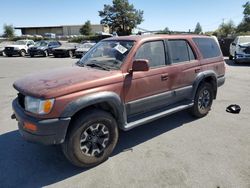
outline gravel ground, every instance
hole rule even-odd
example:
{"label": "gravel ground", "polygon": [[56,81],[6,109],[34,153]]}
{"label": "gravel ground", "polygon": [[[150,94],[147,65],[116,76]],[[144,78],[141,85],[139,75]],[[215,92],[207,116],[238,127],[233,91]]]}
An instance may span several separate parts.
{"label": "gravel ground", "polygon": [[[79,169],[68,163],[61,151],[59,146],[45,146],[28,143],[23,140],[18,133],[16,121],[9,119],[12,113],[11,102],[16,97],[16,92],[11,85],[14,81],[28,73],[65,66],[71,66],[77,59],[63,58],[40,58],[0,57],[0,131],[0,187],[97,187],[143,187],[191,187],[250,188],[250,64],[235,65],[227,59],[227,77],[225,85],[219,88],[218,95],[208,116],[201,119],[194,119],[185,111],[181,112],[134,129],[127,132],[121,132],[119,142],[112,156],[105,163],[90,169]],[[242,109],[240,114],[230,114],[225,111],[227,106],[234,103],[239,104]]]}

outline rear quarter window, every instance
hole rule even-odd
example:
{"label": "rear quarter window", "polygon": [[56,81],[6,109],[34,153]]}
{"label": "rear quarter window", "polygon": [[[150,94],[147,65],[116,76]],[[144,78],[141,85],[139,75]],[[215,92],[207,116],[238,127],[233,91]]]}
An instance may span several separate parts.
{"label": "rear quarter window", "polygon": [[216,41],[212,38],[193,38],[193,40],[199,49],[204,59],[217,57],[220,56],[221,56],[221,52],[219,47]]}

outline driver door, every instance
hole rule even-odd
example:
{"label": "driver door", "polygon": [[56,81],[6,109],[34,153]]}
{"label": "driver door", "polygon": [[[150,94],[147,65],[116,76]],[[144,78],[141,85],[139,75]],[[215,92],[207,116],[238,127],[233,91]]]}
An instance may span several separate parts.
{"label": "driver door", "polygon": [[145,43],[140,46],[135,55],[134,59],[147,59],[149,62],[149,67],[150,67],[149,71],[143,72],[134,72],[126,75],[124,85],[124,99],[125,99],[127,115],[133,115],[146,112],[159,107],[163,104],[166,104],[166,98],[170,94],[166,92],[169,90],[169,85],[167,69],[166,62],[166,57],[164,41],[158,40],[160,41],[150,41]]}

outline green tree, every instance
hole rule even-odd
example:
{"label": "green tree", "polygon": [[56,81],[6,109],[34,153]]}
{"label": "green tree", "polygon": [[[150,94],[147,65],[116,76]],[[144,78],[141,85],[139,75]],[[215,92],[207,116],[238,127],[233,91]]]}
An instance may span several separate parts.
{"label": "green tree", "polygon": [[91,27],[91,23],[88,19],[88,21],[86,21],[84,25],[80,28],[79,32],[83,35],[91,35],[92,30]]}
{"label": "green tree", "polygon": [[194,32],[194,33],[198,34],[202,33],[202,28],[199,22],[196,24],[196,26]]}
{"label": "green tree", "polygon": [[168,27],[163,28],[165,29],[159,31],[159,32],[156,33],[158,34],[170,34],[170,31]]}
{"label": "green tree", "polygon": [[129,4],[128,0],[113,0],[112,5],[108,5],[106,4],[104,5],[104,9],[101,11],[99,11],[99,15],[102,19],[100,24],[105,24],[109,26],[111,28],[112,32],[117,32],[118,35],[127,35],[131,34],[133,28],[134,28],[138,25],[143,21],[143,11],[139,10],[136,10],[133,5],[134,4]]}
{"label": "green tree", "polygon": [[10,25],[4,24],[3,28],[4,32],[3,36],[9,38],[13,38],[15,34],[14,33],[14,29],[13,25]]}
{"label": "green tree", "polygon": [[236,28],[232,20],[230,20],[226,23],[222,23],[219,27],[217,31],[217,34],[221,37],[226,37],[231,34],[231,35],[235,33],[236,29]]}
{"label": "green tree", "polygon": [[238,25],[237,30],[237,32],[246,32],[250,31],[250,1],[246,2],[243,6],[244,10],[243,12],[244,16],[242,22]]}

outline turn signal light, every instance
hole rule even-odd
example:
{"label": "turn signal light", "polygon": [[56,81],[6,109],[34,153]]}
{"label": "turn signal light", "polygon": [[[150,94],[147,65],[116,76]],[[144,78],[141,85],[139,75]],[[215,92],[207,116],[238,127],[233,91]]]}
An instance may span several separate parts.
{"label": "turn signal light", "polygon": [[29,130],[34,132],[37,131],[37,126],[31,123],[27,122],[25,122],[24,125],[24,129]]}

